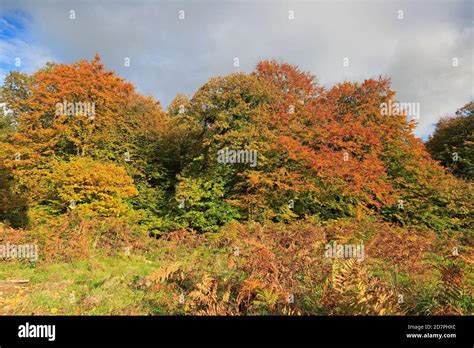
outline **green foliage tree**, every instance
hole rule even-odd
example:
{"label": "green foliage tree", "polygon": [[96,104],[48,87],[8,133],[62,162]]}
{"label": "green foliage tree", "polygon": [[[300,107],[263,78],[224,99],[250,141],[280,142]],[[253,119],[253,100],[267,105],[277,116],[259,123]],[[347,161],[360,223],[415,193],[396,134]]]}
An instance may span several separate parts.
{"label": "green foliage tree", "polygon": [[470,102],[458,110],[455,117],[441,119],[437,124],[434,132],[426,143],[426,147],[434,159],[438,160],[445,167],[458,177],[471,180],[474,178],[474,102]]}

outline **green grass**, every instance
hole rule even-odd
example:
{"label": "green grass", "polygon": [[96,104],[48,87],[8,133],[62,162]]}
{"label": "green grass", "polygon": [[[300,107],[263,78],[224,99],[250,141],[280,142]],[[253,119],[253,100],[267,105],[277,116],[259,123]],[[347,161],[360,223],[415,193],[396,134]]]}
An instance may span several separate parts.
{"label": "green grass", "polygon": [[230,273],[225,268],[225,260],[228,250],[201,246],[191,250],[185,247],[167,248],[156,249],[145,256],[141,255],[121,256],[107,256],[71,262],[51,263],[40,263],[36,266],[27,263],[15,262],[0,263],[0,280],[15,279],[29,279],[23,305],[17,314],[33,313],[37,315],[59,314],[70,315],[118,315],[133,314],[142,315],[153,314],[158,315],[168,314],[169,308],[160,307],[159,303],[172,296],[168,293],[158,291],[150,295],[137,286],[138,281],[158,269],[175,262],[179,262],[190,271],[198,265],[201,270],[225,276]]}
{"label": "green grass", "polygon": [[32,267],[26,264],[9,262],[0,264],[0,280],[13,279],[29,279],[28,291],[26,308],[28,312],[38,314],[79,314],[94,315],[131,313],[138,314],[145,314],[142,305],[143,292],[137,289],[133,285],[136,279],[144,277],[160,265],[156,262],[147,260],[142,256],[133,256],[129,257],[108,257],[65,263],[48,264]]}

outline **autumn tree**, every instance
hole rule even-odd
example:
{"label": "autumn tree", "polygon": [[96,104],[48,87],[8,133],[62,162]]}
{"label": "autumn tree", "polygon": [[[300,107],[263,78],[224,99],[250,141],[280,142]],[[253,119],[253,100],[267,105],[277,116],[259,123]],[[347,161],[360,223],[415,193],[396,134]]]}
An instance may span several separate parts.
{"label": "autumn tree", "polygon": [[[258,166],[263,167],[267,164],[263,153],[267,152],[270,144],[268,126],[271,103],[273,99],[272,88],[262,80],[255,76],[239,73],[223,77],[212,78],[195,93],[191,100],[188,114],[199,129],[195,134],[195,149],[199,149],[199,153],[194,153],[194,158],[190,159],[180,176],[177,193],[177,199],[189,202],[186,208],[177,212],[187,217],[194,216],[185,209],[194,210],[195,214],[206,216],[208,221],[228,221],[237,216],[237,209],[242,210],[243,216],[247,216],[249,205],[245,202],[246,190],[250,188],[247,176],[254,170],[248,163],[238,163],[232,164],[219,162],[218,155],[219,151],[226,149],[249,151],[254,151],[258,154]],[[196,196],[201,197],[201,203],[196,202]],[[213,217],[208,216],[212,211]],[[211,195],[205,192],[210,190]]]}
{"label": "autumn tree", "polygon": [[19,113],[28,111],[28,106],[23,104],[30,94],[29,85],[31,81],[31,77],[26,74],[15,71],[11,71],[6,77],[3,84],[0,88],[0,220],[8,223],[15,227],[22,226],[27,223],[27,193],[19,190],[15,185],[15,181],[12,169],[6,164],[19,154],[16,147],[8,137],[17,130]]}
{"label": "autumn tree", "polygon": [[437,123],[435,131],[426,144],[426,147],[434,159],[438,160],[442,165],[450,170],[455,175],[459,177],[472,180],[474,177],[474,102],[470,102],[456,112],[456,116],[442,119]]}
{"label": "autumn tree", "polygon": [[[383,77],[357,82],[343,82],[328,88],[321,86],[313,75],[289,64],[262,60],[251,74],[238,73],[212,78],[197,90],[191,98],[178,94],[165,112],[154,98],[138,95],[133,85],[106,70],[97,55],[92,61],[81,61],[70,65],[49,64],[31,76],[11,72],[1,90],[1,99],[11,111],[8,120],[4,114],[0,121],[0,188],[3,194],[0,203],[0,218],[24,225],[27,211],[37,217],[57,216],[67,212],[67,201],[76,201],[76,211],[91,216],[124,216],[132,212],[135,220],[151,233],[188,227],[201,231],[216,231],[231,220],[290,221],[311,216],[322,221],[347,217],[381,216],[394,223],[424,225],[440,230],[447,228],[463,229],[469,226],[469,214],[472,209],[472,186],[451,176],[429,155],[420,139],[413,135],[414,123],[408,122],[404,113],[385,115],[380,106],[397,101],[389,79]],[[469,164],[469,139],[451,143],[449,152],[463,146],[458,155]],[[470,128],[456,123],[455,129]]]}
{"label": "autumn tree", "polygon": [[[153,191],[160,172],[159,165],[150,166],[149,156],[154,156],[154,145],[167,121],[167,115],[161,110],[159,102],[150,97],[144,97],[135,92],[134,86],[104,68],[98,55],[91,62],[83,61],[69,65],[51,63],[28,78],[11,72],[4,86],[7,104],[14,114],[18,121],[17,131],[9,135],[2,144],[4,159],[3,164],[7,170],[13,171],[16,181],[16,190],[34,192],[37,187],[33,184],[42,176],[42,170],[49,168],[52,160],[69,161],[77,156],[89,157],[104,162],[112,161],[125,168],[140,189],[148,192]],[[136,202],[137,209],[146,208],[140,202]],[[33,185],[29,187],[25,183]]]}
{"label": "autumn tree", "polygon": [[[312,75],[301,71],[296,67],[271,61],[258,64],[256,74],[275,86],[279,94],[278,100],[287,100],[278,110],[276,115],[278,141],[276,148],[285,152],[286,162],[283,168],[276,169],[273,182],[280,182],[284,176],[288,176],[286,187],[292,187],[293,200],[297,202],[295,212],[302,214],[319,214],[325,218],[346,215],[354,215],[358,209],[379,207],[389,199],[388,193],[390,188],[386,181],[382,159],[378,157],[383,143],[380,134],[380,128],[368,127],[368,123],[379,113],[379,103],[390,96],[385,80],[367,81],[362,85],[347,83],[339,84],[329,90],[320,87]],[[376,94],[383,91],[388,94]],[[367,93],[373,90],[372,94]]]}
{"label": "autumn tree", "polygon": [[[258,64],[256,74],[275,86],[279,94],[280,105],[275,111],[277,142],[276,151],[284,151],[287,161],[272,171],[272,183],[280,183],[277,187],[285,187],[281,179],[292,174],[291,181],[294,206],[293,212],[300,214],[320,215],[323,219],[355,215],[381,213],[388,219],[406,224],[420,224],[439,229],[456,226],[466,226],[469,222],[469,205],[472,189],[454,181],[430,158],[421,141],[413,135],[414,123],[406,120],[404,112],[387,116],[380,111],[384,103],[395,102],[395,92],[390,89],[390,81],[384,78],[366,80],[362,83],[343,82],[327,90],[319,86],[313,76],[287,64],[279,64],[273,61]],[[274,187],[267,192],[282,192]]]}
{"label": "autumn tree", "polygon": [[99,162],[87,157],[78,156],[68,161],[52,160],[47,168],[38,173],[41,177],[40,186],[35,192],[35,207],[37,211],[44,210],[54,214],[62,214],[70,210],[76,210],[87,215],[95,216],[116,217],[126,215],[130,208],[127,204],[127,199],[138,194],[132,179],[123,168],[110,163]]}

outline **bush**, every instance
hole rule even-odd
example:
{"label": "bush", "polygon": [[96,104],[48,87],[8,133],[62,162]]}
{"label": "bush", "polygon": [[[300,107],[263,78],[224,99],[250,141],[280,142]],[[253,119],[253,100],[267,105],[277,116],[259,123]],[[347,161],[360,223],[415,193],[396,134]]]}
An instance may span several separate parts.
{"label": "bush", "polygon": [[117,217],[128,214],[130,210],[126,200],[138,193],[131,178],[127,174],[125,169],[110,163],[99,162],[85,157],[76,157],[67,162],[57,160],[50,163],[48,173],[44,173],[44,178],[43,182],[45,195],[40,201],[41,205],[49,206],[52,213],[61,214],[74,208],[79,213],[84,215],[108,217],[112,216]]}

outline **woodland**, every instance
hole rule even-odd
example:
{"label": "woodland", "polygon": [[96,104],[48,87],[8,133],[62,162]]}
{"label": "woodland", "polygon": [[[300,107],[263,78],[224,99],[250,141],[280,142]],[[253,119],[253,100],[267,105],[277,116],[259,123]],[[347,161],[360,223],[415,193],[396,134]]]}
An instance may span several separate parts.
{"label": "woodland", "polygon": [[[386,115],[380,107],[398,102],[388,77],[322,86],[314,75],[290,64],[269,60],[259,62],[253,72],[212,77],[190,97],[179,93],[165,110],[157,99],[137,93],[136,87],[105,67],[98,55],[70,64],[49,63],[31,75],[11,70],[0,88],[0,102],[6,106],[0,116],[0,244],[37,245],[38,260],[0,259],[0,314],[131,315],[466,315],[473,314],[474,119],[472,102],[453,110],[453,117],[442,119],[426,144],[414,135],[415,121],[409,121],[403,112]],[[256,154],[251,164],[248,157],[218,159],[221,153]],[[324,252],[338,245],[349,251],[329,258]],[[363,254],[350,255],[356,245]]]}

